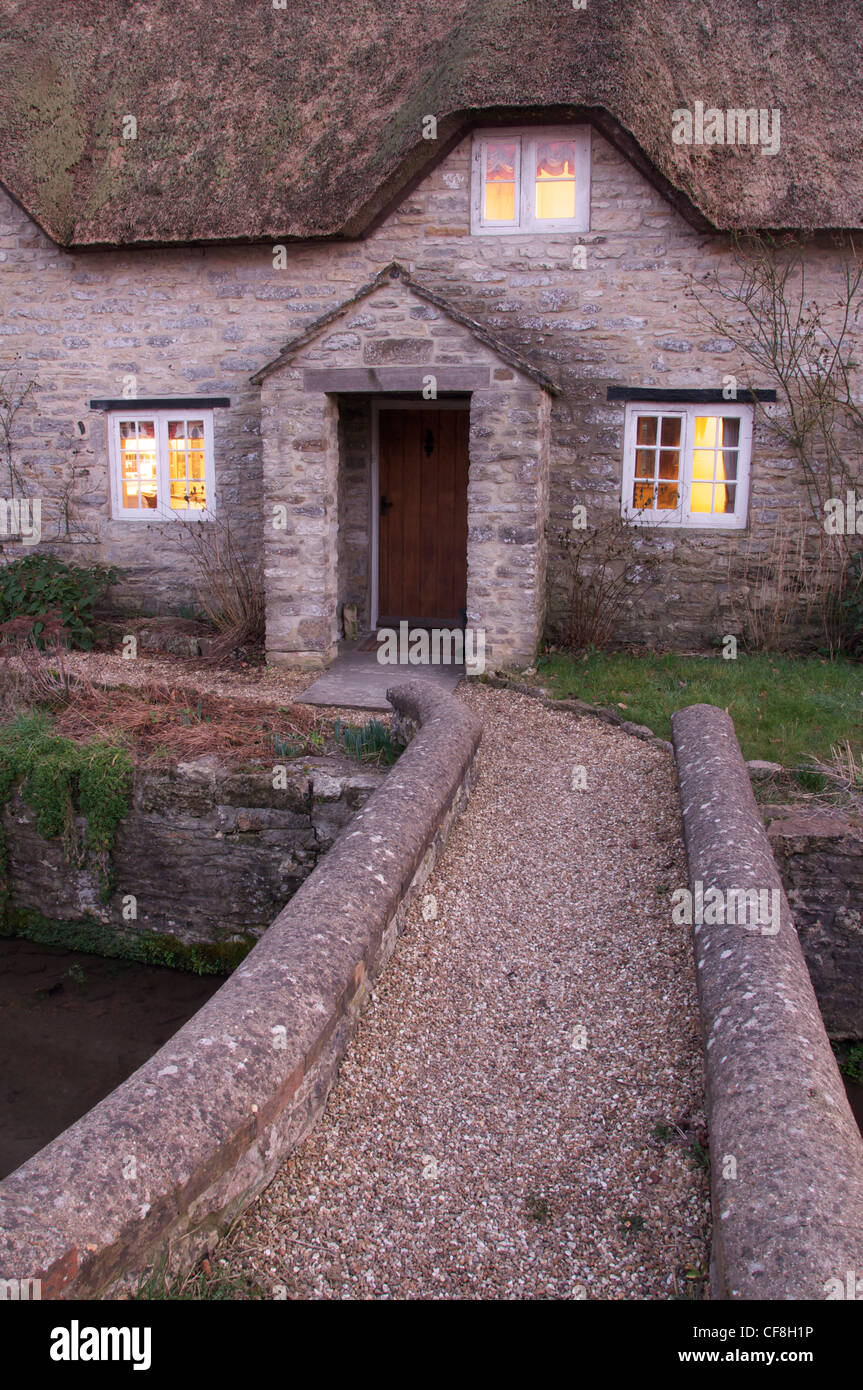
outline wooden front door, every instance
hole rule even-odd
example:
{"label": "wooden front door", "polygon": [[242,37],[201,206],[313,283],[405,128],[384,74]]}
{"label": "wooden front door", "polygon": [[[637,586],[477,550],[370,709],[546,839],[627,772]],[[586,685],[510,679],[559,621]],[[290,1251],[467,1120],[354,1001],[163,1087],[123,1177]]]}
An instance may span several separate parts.
{"label": "wooden front door", "polygon": [[462,626],[465,622],[467,566],[468,409],[381,409],[379,416],[379,623],[404,619]]}

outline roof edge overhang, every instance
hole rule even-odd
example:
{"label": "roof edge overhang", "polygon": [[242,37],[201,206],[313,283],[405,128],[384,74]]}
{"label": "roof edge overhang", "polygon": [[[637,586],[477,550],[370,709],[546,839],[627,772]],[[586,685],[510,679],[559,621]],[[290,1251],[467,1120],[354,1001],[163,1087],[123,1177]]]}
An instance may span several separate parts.
{"label": "roof edge overhang", "polygon": [[67,236],[59,235],[38,218],[1,177],[0,186],[57,247],[66,251],[151,250],[191,247],[246,245],[277,242],[300,244],[363,239],[371,235],[459,143],[477,127],[518,123],[526,125],[568,121],[589,123],[613,145],[660,193],[695,230],[703,234],[794,236],[828,235],[843,238],[863,231],[861,227],[809,227],[762,224],[717,225],[701,210],[687,191],[662,173],[629,129],[607,107],[553,104],[459,109],[440,118],[437,137],[432,150],[429,142],[421,138],[404,152],[393,170],[378,182],[371,196],[341,225],[297,232],[263,228],[241,235],[85,241],[76,239],[73,222]]}

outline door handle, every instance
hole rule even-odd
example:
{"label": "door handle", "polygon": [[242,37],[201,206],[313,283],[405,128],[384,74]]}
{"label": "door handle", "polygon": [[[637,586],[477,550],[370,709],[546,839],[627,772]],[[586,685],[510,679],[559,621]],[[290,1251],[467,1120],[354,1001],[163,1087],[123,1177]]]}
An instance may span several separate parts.
{"label": "door handle", "polygon": [[380,500],[380,515],[385,517],[388,510],[394,506],[394,503],[388,500],[385,494],[382,494]]}

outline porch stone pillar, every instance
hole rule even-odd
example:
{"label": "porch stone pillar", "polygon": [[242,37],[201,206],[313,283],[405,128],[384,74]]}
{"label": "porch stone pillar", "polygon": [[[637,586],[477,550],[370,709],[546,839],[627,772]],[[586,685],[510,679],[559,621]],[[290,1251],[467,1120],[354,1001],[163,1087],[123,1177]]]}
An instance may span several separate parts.
{"label": "porch stone pillar", "polygon": [[262,403],[264,526],[263,554],[266,597],[266,645],[268,661],[293,667],[318,668],[326,665],[336,656],[338,629],[337,609],[338,517],[338,413],[335,399],[322,393],[303,392],[301,371],[284,370],[262,382]]}
{"label": "porch stone pillar", "polygon": [[468,490],[468,570],[467,593],[468,625],[486,631],[486,663],[493,666],[527,665],[533,658],[541,640],[545,621],[549,476],[550,397],[542,388],[524,379],[498,388],[473,392],[470,409],[470,460]]}

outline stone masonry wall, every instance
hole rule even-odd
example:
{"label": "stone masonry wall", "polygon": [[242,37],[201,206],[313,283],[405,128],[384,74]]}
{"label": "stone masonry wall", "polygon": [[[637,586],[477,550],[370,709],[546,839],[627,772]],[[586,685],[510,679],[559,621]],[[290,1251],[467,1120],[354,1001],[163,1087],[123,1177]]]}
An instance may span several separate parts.
{"label": "stone masonry wall", "polygon": [[339,473],[338,593],[339,613],[345,602],[357,604],[360,629],[370,627],[371,579],[371,402],[368,396],[343,396],[338,399],[339,419],[339,449],[341,465]]}
{"label": "stone masonry wall", "polygon": [[[15,365],[37,383],[32,406],[19,415],[18,465],[46,501],[45,533],[66,555],[95,556],[124,567],[127,577],[117,599],[157,612],[192,602],[191,569],[171,525],[115,521],[110,518],[105,416],[88,409],[90,397],[120,396],[126,376],[135,376],[139,394],[227,393],[232,405],[215,416],[217,504],[231,515],[247,547],[259,546],[263,522],[260,393],[248,378],[323,313],[340,303],[395,257],[419,280],[481,321],[559,382],[563,394],[553,402],[550,431],[550,537],[568,523],[574,500],[603,512],[619,506],[624,407],[606,402],[606,385],[720,388],[724,374],[745,375],[731,344],[705,325],[689,292],[691,278],[734,274],[729,239],[697,233],[617,151],[592,133],[591,231],[584,235],[470,236],[470,138],[463,140],[371,235],[359,242],[289,243],[285,269],[276,269],[270,245],[74,253],[58,251],[13,202],[0,192],[0,366]],[[660,584],[634,608],[623,636],[688,644],[727,629],[729,561],[749,543],[762,548],[779,516],[794,516],[804,499],[801,479],[762,417],[755,431],[750,506],[751,533],[670,531],[643,534],[643,551],[661,560]],[[831,247],[814,245],[807,252],[808,288],[824,304],[836,298],[841,286],[840,256]],[[559,593],[563,563],[554,543],[549,556],[551,592]],[[587,247],[586,268],[571,267],[575,242]],[[68,486],[70,535],[58,505]],[[20,545],[0,541],[4,553],[19,553]]]}
{"label": "stone masonry wall", "polygon": [[[180,764],[176,770],[149,768],[136,772],[131,808],[118,831],[113,857],[113,890],[106,904],[100,900],[100,881],[93,867],[72,868],[60,840],[45,841],[36,831],[34,812],[17,796],[3,809],[2,824],[8,851],[8,909],[12,925],[26,936],[28,915],[73,927],[85,921],[115,927],[118,934],[167,934],[186,944],[257,940],[382,780],[385,770],[361,768],[341,758],[317,758],[286,764],[286,787],[273,788],[272,768],[241,772],[224,768],[213,755]],[[123,912],[129,894],[134,896],[137,914],[133,921]]]}
{"label": "stone masonry wall", "polygon": [[545,523],[547,514],[549,396],[533,383],[514,381],[507,389],[474,392],[471,399],[470,453],[471,457],[468,490],[468,624],[486,631],[486,655],[490,663],[524,665],[532,659],[543,633],[546,551]]}
{"label": "stone masonry wall", "polygon": [[801,807],[781,805],[763,807],[770,845],[778,865],[828,1034],[835,1039],[863,1039],[863,831],[858,816],[822,806]]}
{"label": "stone masonry wall", "polygon": [[293,666],[318,666],[335,657],[338,634],[338,514],[339,464],[338,409],[335,397],[320,393],[302,393],[298,371],[285,370],[266,379],[261,390],[264,431],[265,524],[263,553],[266,596],[266,641],[268,655]]}
{"label": "stone masonry wall", "polygon": [[[318,428],[338,399],[309,388],[307,373],[330,373],[385,364],[407,368],[419,399],[425,378],[444,368],[483,368],[488,385],[471,395],[470,466],[468,493],[468,623],[485,632],[486,657],[502,663],[531,660],[542,633],[548,441],[548,395],[539,385],[509,366],[462,325],[416,295],[401,279],[387,280],[309,342],[264,380],[264,507],[288,506],[287,530],[265,526],[265,566],[268,579],[267,652],[273,659],[303,666],[331,654],[332,629],[327,614],[336,577],[336,546],[332,500],[342,492],[342,520],[353,523],[345,492],[349,475],[337,456],[340,432],[344,464],[345,429]],[[316,498],[318,505],[302,505],[303,496]]]}

